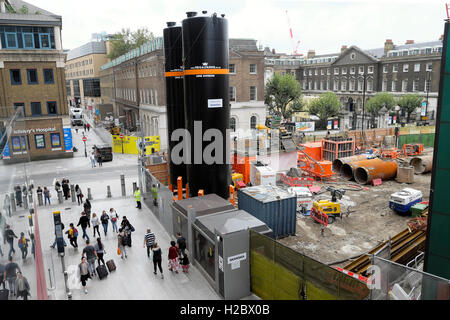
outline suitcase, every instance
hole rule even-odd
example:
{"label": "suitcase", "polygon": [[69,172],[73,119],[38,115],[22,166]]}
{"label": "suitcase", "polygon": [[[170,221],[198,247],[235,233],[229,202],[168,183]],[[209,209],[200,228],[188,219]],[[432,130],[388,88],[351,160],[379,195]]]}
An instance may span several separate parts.
{"label": "suitcase", "polygon": [[9,290],[7,289],[1,289],[0,292],[0,300],[8,300],[9,298]]}
{"label": "suitcase", "polygon": [[96,269],[97,273],[99,277],[99,279],[102,279],[107,277],[108,273],[107,269],[105,265],[99,265]]}
{"label": "suitcase", "polygon": [[112,259],[108,261],[107,260],[106,264],[109,272],[114,271],[116,270],[116,266],[113,260]]}

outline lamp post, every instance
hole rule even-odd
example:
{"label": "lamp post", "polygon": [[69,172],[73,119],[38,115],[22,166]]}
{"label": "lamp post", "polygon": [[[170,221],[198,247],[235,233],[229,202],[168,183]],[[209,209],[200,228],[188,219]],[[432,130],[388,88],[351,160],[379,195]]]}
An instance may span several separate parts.
{"label": "lamp post", "polygon": [[431,86],[431,74],[432,70],[428,71],[428,76],[427,83],[429,84],[427,88],[426,102],[425,113],[425,117],[427,117],[428,113],[429,94],[429,93]]}
{"label": "lamp post", "polygon": [[364,129],[365,111],[365,100],[366,82],[366,75],[367,74],[363,73],[363,97],[362,106],[363,110],[362,119],[362,130],[364,133]]}

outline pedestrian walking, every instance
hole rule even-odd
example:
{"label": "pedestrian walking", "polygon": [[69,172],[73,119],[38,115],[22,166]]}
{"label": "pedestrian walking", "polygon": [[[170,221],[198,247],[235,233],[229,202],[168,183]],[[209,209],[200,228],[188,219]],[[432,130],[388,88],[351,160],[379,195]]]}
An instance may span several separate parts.
{"label": "pedestrian walking", "polygon": [[86,131],[87,128],[86,123],[83,123],[84,132],[85,131]]}
{"label": "pedestrian walking", "polygon": [[[32,242],[31,253],[32,253],[34,258],[35,258],[35,238],[34,233],[31,233],[30,236],[31,244]],[[66,247],[65,240],[64,242],[64,243]]]}
{"label": "pedestrian walking", "polygon": [[189,273],[189,263],[190,265],[188,257],[186,253],[183,253],[181,260],[181,264],[183,273]]}
{"label": "pedestrian walking", "polygon": [[[55,238],[54,243],[49,247],[54,248],[55,248],[56,244],[57,244],[57,240],[56,229],[55,230]],[[65,227],[63,223],[61,221],[61,231],[62,233]],[[67,245],[64,239],[63,237],[63,239],[64,247],[68,246]]]}
{"label": "pedestrian walking", "polygon": [[15,255],[14,244],[14,238],[18,238],[14,232],[10,227],[8,224],[6,227],[5,235],[8,243],[10,247],[10,249],[8,255],[9,256],[11,256],[11,253],[14,253]]}
{"label": "pedestrian walking", "polygon": [[104,230],[105,238],[107,235],[108,223],[110,218],[105,210],[103,210],[101,217],[101,222]]}
{"label": "pedestrian walking", "polygon": [[15,190],[16,201],[16,205],[22,207],[22,190],[19,185],[16,185]]}
{"label": "pedestrian walking", "polygon": [[156,276],[157,274],[157,265],[160,271],[162,280],[164,278],[163,274],[162,263],[162,253],[161,249],[156,242],[155,242],[152,249],[153,255],[154,273]]}
{"label": "pedestrian walking", "polygon": [[91,245],[89,240],[90,239],[86,240],[86,246],[83,250],[83,251],[82,255],[86,257],[87,261],[89,264],[90,270],[90,274],[91,276],[95,276],[95,261],[97,258],[97,253],[95,250],[94,246]]}
{"label": "pedestrian walking", "polygon": [[114,232],[118,233],[117,224],[117,222],[119,218],[119,216],[115,210],[116,209],[110,208],[110,215],[113,231],[116,231]]}
{"label": "pedestrian walking", "polygon": [[43,193],[43,191],[41,187],[39,185],[36,191],[38,198],[38,199],[42,197]]}
{"label": "pedestrian walking", "polygon": [[89,239],[89,238],[86,232],[86,228],[89,226],[90,228],[90,222],[85,213],[83,211],[81,216],[77,225],[78,226],[80,226],[80,224],[83,231],[83,235],[82,237],[83,239],[86,237],[88,241]]}
{"label": "pedestrian walking", "polygon": [[158,207],[158,200],[157,202],[158,196],[158,190],[155,184],[153,184],[151,191],[152,192],[153,202],[154,206]]}
{"label": "pedestrian walking", "polygon": [[100,237],[99,229],[100,221],[96,214],[97,213],[93,213],[91,221],[92,222],[93,230],[93,237],[95,237],[95,236],[96,231],[99,237]]}
{"label": "pedestrian walking", "polygon": [[88,123],[87,122],[86,127],[89,133],[90,129],[90,124]]}
{"label": "pedestrian walking", "polygon": [[182,253],[183,254],[184,254],[186,247],[186,241],[184,237],[182,236],[180,232],[177,232],[176,239],[177,237],[177,247],[179,251],[180,257]]}
{"label": "pedestrian walking", "polygon": [[169,249],[168,257],[169,263],[169,270],[178,273],[179,264],[178,259],[178,250],[177,250],[175,241],[171,241],[171,246]]}
{"label": "pedestrian walking", "polygon": [[150,258],[150,254],[152,249],[155,242],[155,235],[151,230],[149,227],[147,230],[147,232],[144,237],[144,243],[143,248],[147,247],[147,252],[148,258]]}
{"label": "pedestrian walking", "polygon": [[17,273],[17,277],[15,281],[15,291],[17,294],[17,298],[22,297],[23,297],[23,300],[28,300],[28,296],[31,296],[30,291],[30,286],[26,277],[24,277],[20,271],[18,272]]}
{"label": "pedestrian walking", "polygon": [[25,260],[27,256],[28,252],[28,243],[30,240],[26,238],[25,237],[24,232],[21,232],[21,235],[18,241],[18,246],[22,253],[22,259]]}
{"label": "pedestrian walking", "polygon": [[138,186],[135,192],[134,191],[134,196],[137,204],[136,208],[141,209],[141,192]]}
{"label": "pedestrian walking", "polygon": [[61,188],[61,183],[57,180],[56,179],[55,186],[55,191],[58,192]]}
{"label": "pedestrian walking", "polygon": [[78,135],[78,127],[76,127],[75,130]]}
{"label": "pedestrian walking", "polygon": [[97,242],[95,246],[95,250],[97,254],[98,264],[100,267],[100,260],[105,266],[105,262],[103,258],[104,254],[106,254],[106,252],[103,243],[101,242],[101,238],[97,238]]}
{"label": "pedestrian walking", "polygon": [[86,199],[83,205],[84,209],[84,211],[86,214],[89,220],[90,218],[91,220],[91,209],[92,207],[90,202],[89,199]]}
{"label": "pedestrian walking", "polygon": [[102,167],[102,163],[103,161],[101,153],[98,151],[97,152],[97,156],[96,154],[97,158],[97,161],[99,165],[99,167]]}
{"label": "pedestrian walking", "polygon": [[68,200],[70,189],[68,182],[66,182],[65,178],[63,178],[62,183],[62,187],[63,193],[65,200]]}
{"label": "pedestrian walking", "polygon": [[78,248],[77,241],[78,234],[78,230],[75,228],[73,223],[70,223],[70,228],[67,232],[66,230],[66,234],[68,234],[68,236],[70,243],[74,248]]}
{"label": "pedestrian walking", "polygon": [[87,257],[82,256],[81,261],[81,262],[78,266],[78,272],[80,279],[81,282],[84,289],[85,294],[89,293],[88,292],[86,284],[88,279],[91,278],[89,271],[90,269],[90,265],[86,258]]}
{"label": "pedestrian walking", "polygon": [[90,157],[92,168],[96,167],[95,163],[95,159],[94,152],[92,152],[90,156]]}
{"label": "pedestrian walking", "polygon": [[78,184],[75,187],[76,196],[77,196],[78,205],[81,205],[79,204],[83,203],[83,197],[84,197],[82,192],[81,189]]}
{"label": "pedestrian walking", "polygon": [[44,204],[47,205],[47,201],[50,206],[51,203],[50,199],[51,197],[50,191],[47,188],[45,185],[43,193],[44,195]]}
{"label": "pedestrian walking", "polygon": [[134,227],[131,224],[127,219],[126,216],[123,216],[121,226],[124,232],[126,241],[126,244],[130,247],[132,246],[132,242],[131,233],[135,231]]}
{"label": "pedestrian walking", "polygon": [[119,229],[118,238],[118,254],[121,255],[121,259],[127,258],[126,247],[126,237],[125,232],[123,228],[121,228]]}
{"label": "pedestrian walking", "polygon": [[4,277],[8,282],[9,289],[10,291],[10,295],[15,296],[16,296],[16,290],[15,283],[17,276],[17,271],[21,272],[20,268],[17,263],[13,262],[11,256],[9,256],[8,261],[8,262],[5,267]]}

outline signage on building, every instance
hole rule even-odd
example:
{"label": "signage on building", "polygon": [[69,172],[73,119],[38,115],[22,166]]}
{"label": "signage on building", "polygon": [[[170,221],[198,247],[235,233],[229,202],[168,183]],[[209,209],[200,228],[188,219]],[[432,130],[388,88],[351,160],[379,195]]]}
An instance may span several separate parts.
{"label": "signage on building", "polygon": [[332,129],[332,121],[328,121],[327,129]]}
{"label": "signage on building", "polygon": [[296,131],[307,132],[311,132],[315,130],[315,123],[313,122],[296,122]]}
{"label": "signage on building", "polygon": [[334,123],[334,129],[339,129],[338,122],[338,120],[335,120]]}
{"label": "signage on building", "polygon": [[65,148],[66,152],[73,152],[72,134],[71,129],[70,127],[63,127],[64,139]]}
{"label": "signage on building", "polygon": [[426,110],[427,102],[422,102],[421,109],[421,116],[426,116]]}
{"label": "signage on building", "polygon": [[5,159],[10,159],[10,155],[9,144],[8,141],[5,145],[5,146],[3,150],[2,158]]}
{"label": "signage on building", "polygon": [[56,127],[50,127],[46,128],[38,128],[23,130],[13,130],[13,134],[26,134],[28,135],[34,133],[44,133],[54,131],[56,131]]}

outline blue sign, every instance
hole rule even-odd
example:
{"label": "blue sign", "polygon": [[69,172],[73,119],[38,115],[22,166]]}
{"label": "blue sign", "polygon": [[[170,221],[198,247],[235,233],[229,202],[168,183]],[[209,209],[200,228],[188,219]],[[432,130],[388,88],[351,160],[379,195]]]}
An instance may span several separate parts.
{"label": "blue sign", "polygon": [[66,152],[71,152],[73,151],[72,136],[71,128],[69,127],[65,127],[63,128],[64,136],[64,140],[65,148]]}
{"label": "blue sign", "polygon": [[96,115],[99,115],[99,109],[96,109]]}
{"label": "blue sign", "polygon": [[422,101],[422,107],[426,107],[427,103],[425,100],[423,103]]}
{"label": "blue sign", "polygon": [[5,144],[5,146],[3,150],[3,159],[10,159],[10,152],[9,147],[9,143],[8,140]]}

